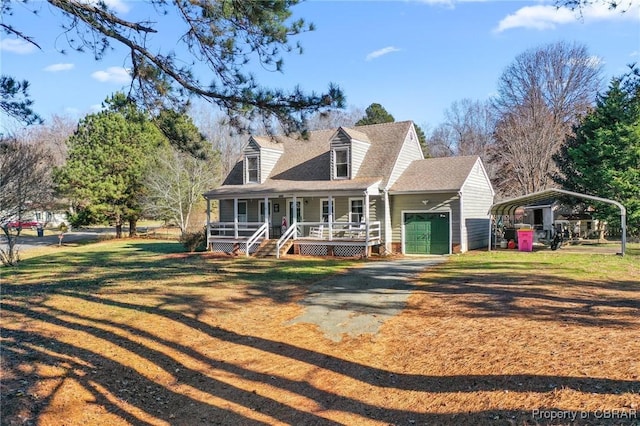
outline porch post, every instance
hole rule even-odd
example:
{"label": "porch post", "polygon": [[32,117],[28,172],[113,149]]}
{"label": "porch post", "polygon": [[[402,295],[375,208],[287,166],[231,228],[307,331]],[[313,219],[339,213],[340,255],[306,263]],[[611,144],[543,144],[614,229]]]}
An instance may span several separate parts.
{"label": "porch post", "polygon": [[391,214],[390,201],[389,196],[388,189],[383,190],[384,196],[384,224],[385,246],[385,250],[390,254],[392,250],[392,231],[391,220],[392,222]]}
{"label": "porch post", "polygon": [[206,235],[206,239],[207,249],[211,249],[211,244],[210,246],[209,240],[211,233],[210,218],[211,208],[210,204],[210,200],[207,196],[206,200],[207,206],[206,214],[207,214]]}
{"label": "porch post", "polygon": [[369,257],[369,205],[370,199],[368,191],[365,191],[364,213],[365,223],[365,257]]}
{"label": "porch post", "polygon": [[270,222],[269,211],[268,196],[265,196],[264,201],[264,220],[267,225],[266,235],[266,239],[269,239],[270,228],[269,224]]}
{"label": "porch post", "polygon": [[292,208],[289,213],[291,213],[293,217],[290,218],[290,226],[294,226],[293,238],[296,239],[298,238],[297,231],[297,198],[295,194],[294,193],[292,200]]}
{"label": "porch post", "polygon": [[234,238],[237,239],[238,239],[238,199],[236,198],[234,198]]}
{"label": "porch post", "polygon": [[333,208],[333,199],[332,195],[328,195],[328,227],[329,239],[331,242],[333,235],[333,222],[334,220],[332,212]]}

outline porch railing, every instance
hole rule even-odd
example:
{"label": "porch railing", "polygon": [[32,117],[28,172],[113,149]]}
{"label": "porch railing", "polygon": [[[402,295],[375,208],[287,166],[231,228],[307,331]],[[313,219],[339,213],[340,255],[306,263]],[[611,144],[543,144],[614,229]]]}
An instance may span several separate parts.
{"label": "porch railing", "polygon": [[[322,241],[333,241],[340,242],[351,241],[359,245],[363,243],[367,246],[381,242],[381,224],[379,220],[369,222],[298,222],[286,229],[277,242],[277,258],[281,250],[289,240],[306,239]],[[245,247],[245,252],[248,256],[253,246],[260,243],[262,239],[267,239],[269,230],[269,224],[262,222],[212,222],[208,224],[207,243],[224,240],[235,240]]]}
{"label": "porch railing", "polygon": [[279,239],[277,242],[276,247],[277,251],[276,252],[276,258],[280,259],[280,253],[282,248],[289,240],[293,238],[294,240],[296,237],[297,231],[297,227],[296,226],[292,226],[287,229]]}
{"label": "porch railing", "polygon": [[251,237],[265,222],[210,222],[208,225],[208,237],[219,237],[234,238]]}
{"label": "porch railing", "polygon": [[261,227],[246,241],[246,248],[245,252],[247,257],[250,256],[252,246],[260,243],[261,239],[266,239],[268,235],[268,223],[263,223]]}

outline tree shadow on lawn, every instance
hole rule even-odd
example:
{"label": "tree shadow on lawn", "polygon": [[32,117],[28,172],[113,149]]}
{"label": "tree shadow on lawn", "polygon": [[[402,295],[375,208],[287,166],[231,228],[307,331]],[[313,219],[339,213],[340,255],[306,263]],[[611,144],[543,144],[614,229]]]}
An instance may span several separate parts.
{"label": "tree shadow on lawn", "polygon": [[[6,397],[2,410],[3,419],[15,419],[18,412],[30,411],[29,417],[34,422],[45,412],[55,396],[55,388],[46,398],[29,400],[39,382],[57,380],[61,387],[63,379],[73,380],[111,413],[132,424],[150,424],[160,420],[172,423],[190,424],[203,421],[228,424],[265,424],[270,422],[247,417],[229,408],[222,408],[220,401],[247,408],[281,422],[297,424],[340,424],[320,416],[322,410],[346,412],[372,420],[390,422],[419,422],[449,424],[495,424],[496,419],[530,419],[531,411],[499,410],[445,414],[430,414],[418,407],[412,410],[402,410],[374,405],[342,395],[337,391],[321,389],[305,380],[253,370],[249,364],[207,355],[195,346],[178,343],[159,330],[146,330],[137,325],[123,324],[111,319],[98,319],[36,302],[19,304],[12,301],[2,305],[4,315],[27,322],[40,322],[103,341],[105,350],[97,351],[22,327],[3,329],[3,375],[14,378],[2,382]],[[549,393],[562,388],[586,393],[615,395],[640,392],[640,381],[527,374],[435,376],[404,374],[370,366],[287,343],[236,332],[204,322],[178,311],[113,300],[80,292],[66,291],[65,296],[80,303],[88,302],[139,313],[178,323],[191,333],[202,333],[222,346],[232,346],[241,351],[255,351],[255,355],[285,357],[292,363],[337,373],[376,387],[381,393],[387,389],[435,393],[470,393],[486,391],[503,391]],[[217,379],[234,376],[307,398],[323,409],[316,412],[302,410],[279,401],[274,397]],[[106,350],[109,345],[128,351],[141,359],[135,367],[118,361],[118,357]],[[141,372],[157,371],[172,377],[174,386],[167,386]],[[44,364],[65,371],[54,377],[39,375]],[[184,386],[208,396],[217,402],[185,394]],[[194,367],[191,359],[208,367],[206,373]]]}
{"label": "tree shadow on lawn", "polygon": [[533,269],[529,267],[523,268],[522,264],[507,262],[496,262],[492,271],[487,272],[485,266],[470,269],[469,265],[450,262],[438,267],[435,273],[422,274],[415,291],[452,301],[459,308],[457,314],[470,317],[506,317],[555,322],[566,322],[589,326],[637,326],[637,319],[640,315],[640,281],[632,279],[622,280],[583,280],[566,278],[572,274],[558,274],[553,272],[571,267],[550,265],[546,274],[544,268]]}

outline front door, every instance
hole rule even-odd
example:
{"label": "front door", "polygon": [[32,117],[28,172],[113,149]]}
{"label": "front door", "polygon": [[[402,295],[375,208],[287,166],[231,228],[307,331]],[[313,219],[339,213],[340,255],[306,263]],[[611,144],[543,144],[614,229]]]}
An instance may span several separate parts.
{"label": "front door", "polygon": [[442,213],[405,213],[404,220],[405,254],[450,254],[450,223],[450,216],[447,211]]}

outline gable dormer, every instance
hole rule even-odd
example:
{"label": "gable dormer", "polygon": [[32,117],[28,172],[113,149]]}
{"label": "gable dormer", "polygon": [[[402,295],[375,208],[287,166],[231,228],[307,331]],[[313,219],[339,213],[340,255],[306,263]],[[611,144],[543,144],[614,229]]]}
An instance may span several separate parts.
{"label": "gable dormer", "polygon": [[243,150],[243,184],[263,183],[269,176],[275,165],[282,154],[283,150],[282,145],[265,138],[251,137]]}
{"label": "gable dormer", "polygon": [[332,137],[330,143],[331,175],[331,180],[351,179],[356,177],[366,154],[371,145],[367,135],[352,129],[347,129],[340,127]]}

